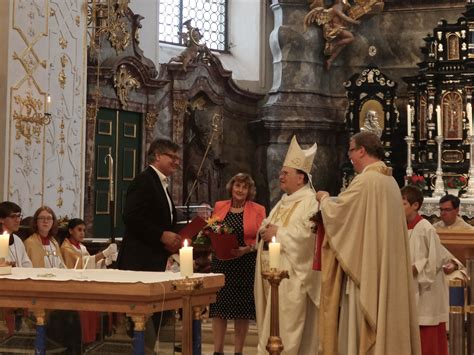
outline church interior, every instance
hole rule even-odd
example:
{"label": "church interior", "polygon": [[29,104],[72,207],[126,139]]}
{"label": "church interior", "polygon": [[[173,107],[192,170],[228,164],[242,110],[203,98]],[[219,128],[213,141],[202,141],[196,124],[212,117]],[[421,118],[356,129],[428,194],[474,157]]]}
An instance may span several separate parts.
{"label": "church interior", "polygon": [[[87,249],[95,253],[107,246],[111,239],[119,244],[126,230],[122,216],[128,189],[137,175],[147,167],[147,151],[155,138],[166,138],[178,144],[180,165],[167,186],[181,221],[186,220],[227,197],[226,183],[237,173],[248,173],[256,183],[256,199],[268,212],[280,200],[279,173],[293,135],[303,147],[318,144],[310,178],[315,190],[324,190],[334,197],[347,188],[356,174],[348,154],[350,136],[362,131],[374,132],[383,143],[385,164],[391,168],[398,185],[415,184],[423,190],[424,200],[420,213],[432,222],[440,221],[439,200],[447,193],[460,197],[459,216],[474,227],[474,128],[473,117],[474,69],[474,0],[40,0],[3,0],[0,15],[4,30],[0,42],[0,77],[5,84],[0,89],[0,199],[20,205],[22,217],[32,217],[40,206],[48,206],[55,212],[61,230],[74,218],[84,219]],[[130,319],[110,313],[101,314],[97,339],[81,346],[77,353],[104,354],[130,353]],[[15,353],[15,349],[34,345],[35,331],[25,302],[14,307],[14,313],[0,316],[0,353]],[[466,297],[461,319],[456,312],[449,335],[451,355],[471,354],[474,348],[474,298]],[[80,332],[79,317],[64,306],[55,311],[48,334],[48,353],[76,354],[64,344],[63,323]],[[440,241],[465,265],[474,266],[474,231],[439,231]],[[181,316],[177,310],[172,325],[164,325],[160,335],[161,346],[146,344],[148,354],[179,354]],[[244,350],[248,354],[256,354],[256,325],[251,323]],[[213,339],[209,323],[203,320],[202,341],[212,345]],[[28,222],[22,223],[21,238],[29,237]],[[194,250],[206,261],[210,250]],[[23,339],[14,344],[7,342],[14,334]],[[203,354],[212,354],[212,346],[203,346]],[[98,350],[109,337],[109,350]],[[200,270],[210,270],[204,260]]]}

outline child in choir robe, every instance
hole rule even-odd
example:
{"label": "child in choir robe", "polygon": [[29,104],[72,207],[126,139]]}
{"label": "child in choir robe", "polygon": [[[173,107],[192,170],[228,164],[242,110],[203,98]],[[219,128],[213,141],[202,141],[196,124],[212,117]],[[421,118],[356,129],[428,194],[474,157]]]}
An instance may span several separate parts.
{"label": "child in choir robe", "polygon": [[58,224],[56,216],[53,210],[47,206],[43,206],[38,209],[33,216],[32,227],[34,233],[25,240],[24,244],[28,255],[32,263],[34,268],[64,268],[65,266],[59,244],[55,238],[58,228]]}
{"label": "child in choir robe", "polygon": [[449,290],[443,269],[453,269],[455,264],[449,257],[449,253],[442,245],[434,227],[426,220],[421,217],[418,212],[423,202],[423,192],[415,186],[408,185],[401,189],[403,204],[407,221],[409,242],[411,254],[413,276],[416,283],[415,287],[422,351],[422,355],[448,355],[448,346],[446,332],[446,324],[449,318]]}
{"label": "child in choir robe", "polygon": [[[117,248],[116,244],[111,244],[104,250],[93,256],[90,255],[86,248],[82,243],[85,236],[85,223],[82,219],[74,218],[69,221],[68,226],[68,235],[61,244],[61,251],[67,268],[84,269],[101,268],[112,263],[117,258]],[[93,311],[80,311],[79,315],[81,327],[82,341],[85,345],[95,341],[100,327],[100,313]]]}
{"label": "child in choir robe", "polygon": [[3,230],[10,234],[9,250],[9,254],[6,259],[15,267],[32,267],[32,263],[27,254],[22,240],[14,233],[18,232],[22,215],[20,206],[10,201],[5,201],[0,204],[0,225],[2,225]]}
{"label": "child in choir robe", "polygon": [[68,227],[68,236],[66,237],[61,245],[61,251],[67,268],[85,269],[86,268],[102,268],[106,265],[110,265],[117,257],[117,247],[115,243],[110,244],[107,248],[93,256],[90,255],[86,248],[82,243],[84,239],[86,226],[84,220],[77,218],[69,220]]}

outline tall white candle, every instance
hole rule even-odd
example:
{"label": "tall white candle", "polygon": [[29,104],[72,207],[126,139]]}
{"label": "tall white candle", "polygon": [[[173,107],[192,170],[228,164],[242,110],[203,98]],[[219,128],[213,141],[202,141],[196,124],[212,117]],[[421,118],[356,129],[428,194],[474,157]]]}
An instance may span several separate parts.
{"label": "tall white candle", "polygon": [[0,259],[2,258],[6,259],[9,253],[9,242],[10,234],[5,231],[4,233],[0,235]]}
{"label": "tall white candle", "polygon": [[468,121],[469,135],[473,135],[473,122],[472,109],[472,105],[469,101],[466,105],[466,109]]}
{"label": "tall white candle", "polygon": [[409,103],[407,106],[407,136],[411,136],[412,135],[411,124],[411,106]]}
{"label": "tall white candle", "polygon": [[179,251],[180,261],[180,270],[181,276],[186,277],[192,276],[193,274],[193,247],[188,246],[188,242],[189,241],[185,240],[183,246]]}
{"label": "tall white candle", "polygon": [[437,105],[436,108],[437,126],[437,134],[438,136],[442,136],[443,132],[441,116],[441,110],[440,105]]}
{"label": "tall white candle", "polygon": [[45,113],[50,113],[50,111],[51,97],[49,94],[47,97],[47,102],[45,110]]}
{"label": "tall white candle", "polygon": [[269,263],[270,269],[279,269],[280,265],[280,252],[281,248],[280,243],[276,242],[276,237],[274,236],[272,237],[272,241],[273,242],[269,243]]}

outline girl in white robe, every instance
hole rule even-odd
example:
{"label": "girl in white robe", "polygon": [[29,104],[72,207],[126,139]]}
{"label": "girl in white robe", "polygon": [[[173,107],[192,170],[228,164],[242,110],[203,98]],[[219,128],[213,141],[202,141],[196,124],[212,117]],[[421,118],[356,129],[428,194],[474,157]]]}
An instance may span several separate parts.
{"label": "girl in white robe", "polygon": [[90,269],[103,268],[107,265],[111,264],[117,258],[117,247],[115,243],[110,244],[106,249],[92,256],[91,256],[86,247],[82,243],[85,236],[85,223],[82,219],[74,218],[69,221],[68,228],[68,237],[65,238],[61,246],[61,251],[67,268],[84,269]]}

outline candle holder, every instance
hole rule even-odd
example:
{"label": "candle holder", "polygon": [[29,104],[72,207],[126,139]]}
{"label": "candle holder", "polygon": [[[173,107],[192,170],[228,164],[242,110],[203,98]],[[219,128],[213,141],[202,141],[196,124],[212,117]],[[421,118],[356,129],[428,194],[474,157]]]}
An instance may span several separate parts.
{"label": "candle holder", "polygon": [[413,174],[412,161],[411,157],[412,155],[411,151],[414,139],[413,140],[413,136],[409,135],[405,137],[405,141],[407,142],[407,161],[406,176],[412,176]]}
{"label": "candle holder", "polygon": [[175,280],[171,282],[173,289],[182,293],[182,354],[193,354],[193,340],[200,340],[200,334],[193,338],[192,330],[193,328],[193,312],[191,300],[191,296],[195,290],[203,288],[203,278],[192,278],[186,277],[183,279]]}
{"label": "candle holder", "polygon": [[8,275],[12,273],[12,266],[7,262],[5,258],[0,258],[0,275]]}
{"label": "candle holder", "polygon": [[468,139],[470,146],[470,160],[469,177],[466,194],[464,192],[463,197],[469,198],[473,198],[474,196],[474,160],[473,156],[474,152],[474,135],[469,135]]}
{"label": "candle holder", "polygon": [[262,277],[267,280],[268,280],[271,286],[271,307],[270,330],[270,335],[266,347],[267,351],[272,355],[280,355],[284,348],[280,335],[279,337],[279,300],[278,289],[280,282],[284,279],[289,277],[288,271],[284,270],[279,270],[275,268],[271,268],[270,271],[266,271],[262,272]]}
{"label": "candle holder", "polygon": [[439,135],[435,137],[435,140],[437,144],[438,152],[437,161],[436,178],[435,189],[432,195],[432,197],[441,197],[445,195],[442,166],[442,148],[443,136]]}
{"label": "candle holder", "polygon": [[172,285],[174,290],[179,291],[191,291],[195,290],[200,289],[203,287],[203,278],[190,278],[186,276],[185,278],[177,280],[172,281],[171,283]]}

